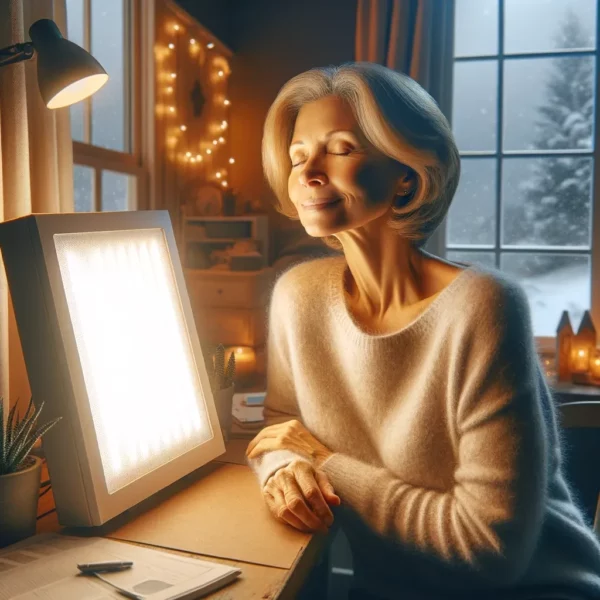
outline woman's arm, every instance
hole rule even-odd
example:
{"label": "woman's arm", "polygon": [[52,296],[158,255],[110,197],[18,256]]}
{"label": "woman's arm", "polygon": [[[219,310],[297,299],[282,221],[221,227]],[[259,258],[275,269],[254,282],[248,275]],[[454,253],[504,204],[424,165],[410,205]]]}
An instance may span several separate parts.
{"label": "woman's arm", "polygon": [[527,301],[521,289],[508,285],[477,301],[483,303],[471,330],[464,335],[457,347],[448,377],[448,393],[454,408],[450,411],[459,435],[454,485],[451,490],[442,491],[415,486],[401,480],[388,470],[367,464],[347,455],[335,453],[321,466],[343,502],[358,512],[369,526],[380,534],[393,537],[403,545],[440,559],[446,564],[466,569],[470,576],[489,584],[509,585],[517,580],[527,568],[539,536],[543,514],[547,482],[545,429],[539,395],[548,392],[542,380],[534,352]]}

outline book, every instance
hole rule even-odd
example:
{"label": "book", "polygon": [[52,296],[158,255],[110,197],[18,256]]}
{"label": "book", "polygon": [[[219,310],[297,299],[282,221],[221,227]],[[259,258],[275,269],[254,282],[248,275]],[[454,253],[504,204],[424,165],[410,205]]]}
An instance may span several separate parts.
{"label": "book", "polygon": [[[0,600],[99,600],[122,599],[126,595],[131,598],[150,598],[154,600],[190,600],[199,598],[222,587],[235,580],[243,572],[237,568],[127,543],[96,537],[79,538],[55,533],[37,535],[0,550]],[[119,560],[117,561],[133,561],[133,567],[122,571],[101,573],[101,579],[91,575],[80,574],[77,564]],[[125,594],[118,591],[114,586],[124,590]]]}

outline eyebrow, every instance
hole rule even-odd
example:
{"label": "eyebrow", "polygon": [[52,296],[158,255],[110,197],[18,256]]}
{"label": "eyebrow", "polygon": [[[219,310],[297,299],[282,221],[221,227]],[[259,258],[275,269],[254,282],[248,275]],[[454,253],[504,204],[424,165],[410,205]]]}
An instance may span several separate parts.
{"label": "eyebrow", "polygon": [[[338,133],[349,133],[353,135],[355,137],[357,137],[354,131],[345,129],[336,129],[338,130],[333,130],[329,132],[325,135],[325,140],[329,139],[334,135]],[[294,140],[290,145],[290,150],[293,146],[297,145],[301,145],[305,143],[304,142],[300,140]]]}

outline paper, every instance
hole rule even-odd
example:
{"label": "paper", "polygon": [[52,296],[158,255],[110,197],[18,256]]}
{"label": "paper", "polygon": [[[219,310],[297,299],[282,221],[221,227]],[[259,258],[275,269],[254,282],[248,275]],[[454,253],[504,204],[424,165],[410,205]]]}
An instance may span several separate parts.
{"label": "paper", "polygon": [[69,537],[54,533],[38,535],[0,551],[0,600],[98,600],[123,599],[123,595],[109,585],[92,576],[80,575],[76,564],[112,560],[131,560],[135,565],[130,569],[115,573],[103,573],[102,577],[121,587],[151,600],[163,600],[196,598],[201,590],[205,593],[221,587],[233,580],[242,572],[236,568],[96,537],[85,538]]}

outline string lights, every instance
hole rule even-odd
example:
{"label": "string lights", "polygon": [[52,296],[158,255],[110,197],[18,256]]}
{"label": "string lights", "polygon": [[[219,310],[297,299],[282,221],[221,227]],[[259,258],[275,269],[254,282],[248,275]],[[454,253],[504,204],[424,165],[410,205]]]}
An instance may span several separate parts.
{"label": "string lights", "polygon": [[[231,72],[227,59],[219,53],[214,42],[201,38],[196,30],[194,37],[188,36],[185,25],[175,22],[167,24],[167,42],[156,46],[156,56],[161,67],[157,71],[159,104],[157,111],[166,116],[165,127],[165,137],[170,159],[179,164],[188,165],[192,172],[185,168],[185,175],[196,176],[199,169],[203,169],[203,178],[227,189],[228,166],[235,164],[235,159],[226,152],[227,143],[228,113],[231,103],[227,96],[227,82]],[[193,123],[185,122],[187,110],[182,110],[179,119],[177,107],[191,101],[197,116],[209,107],[209,117]],[[204,74],[201,87],[196,83],[197,88],[187,89],[186,83],[188,72],[181,70],[191,68]],[[181,58],[188,58],[191,62],[183,66]]]}

